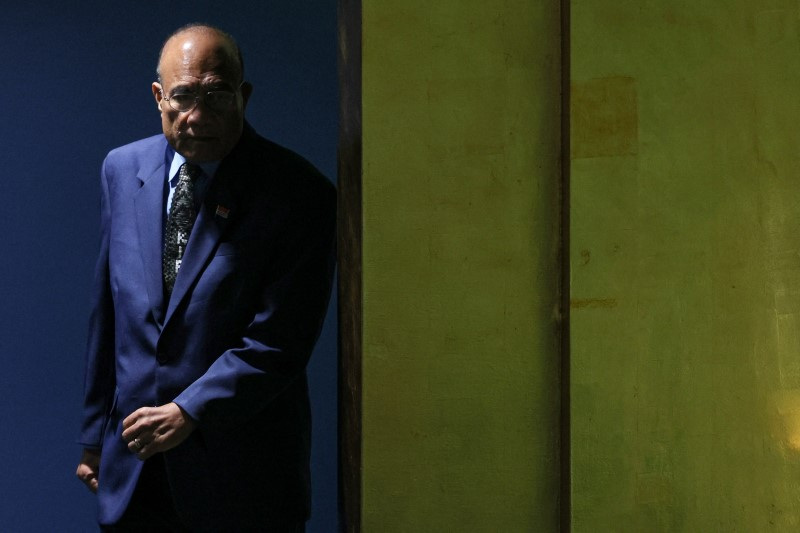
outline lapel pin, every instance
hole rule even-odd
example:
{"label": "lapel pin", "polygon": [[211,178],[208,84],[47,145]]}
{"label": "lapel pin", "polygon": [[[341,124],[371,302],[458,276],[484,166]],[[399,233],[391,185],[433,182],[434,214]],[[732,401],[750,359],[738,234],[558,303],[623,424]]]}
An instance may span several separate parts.
{"label": "lapel pin", "polygon": [[230,209],[221,205],[217,205],[215,214],[225,219],[227,219],[229,215],[230,211]]}

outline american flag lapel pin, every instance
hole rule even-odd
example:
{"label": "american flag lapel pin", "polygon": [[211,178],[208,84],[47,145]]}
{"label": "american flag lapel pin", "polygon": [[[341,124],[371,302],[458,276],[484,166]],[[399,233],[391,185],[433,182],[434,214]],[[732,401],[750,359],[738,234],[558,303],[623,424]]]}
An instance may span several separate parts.
{"label": "american flag lapel pin", "polygon": [[227,219],[229,215],[230,211],[230,209],[226,207],[221,205],[217,205],[216,210],[216,216],[223,217],[221,218]]}

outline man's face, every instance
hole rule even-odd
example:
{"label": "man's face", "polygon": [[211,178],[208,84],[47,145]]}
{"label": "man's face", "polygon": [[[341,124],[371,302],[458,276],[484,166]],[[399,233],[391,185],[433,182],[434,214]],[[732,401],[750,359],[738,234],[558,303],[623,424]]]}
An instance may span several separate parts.
{"label": "man's face", "polygon": [[[163,132],[172,147],[191,162],[202,162],[219,160],[228,154],[238,141],[242,133],[244,110],[252,87],[247,83],[240,85],[241,72],[235,52],[228,43],[213,32],[188,31],[173,37],[166,45],[160,61],[160,82],[153,83],[152,90],[161,114]],[[219,99],[214,98],[207,101],[206,94],[212,91],[226,91],[234,95],[230,105],[219,106]],[[193,94],[201,98],[191,109],[182,112],[174,109],[168,99],[175,105],[180,100],[191,101]]]}

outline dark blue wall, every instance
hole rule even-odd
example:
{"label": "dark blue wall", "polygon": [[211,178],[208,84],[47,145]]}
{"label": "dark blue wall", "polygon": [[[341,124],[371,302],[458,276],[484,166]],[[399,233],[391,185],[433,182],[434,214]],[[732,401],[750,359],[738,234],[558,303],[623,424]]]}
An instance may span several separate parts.
{"label": "dark blue wall", "polygon": [[[5,253],[0,262],[0,494],[0,531],[94,531],[95,498],[73,477],[80,450],[74,442],[78,432],[90,278],[98,240],[99,167],[108,149],[160,131],[160,120],[150,92],[158,51],[165,36],[185,22],[200,21],[217,25],[236,35],[245,54],[247,77],[256,86],[246,115],[259,132],[305,155],[327,175],[335,179],[337,118],[336,55],[336,1],[330,0],[99,2],[57,2],[3,3],[0,18],[0,246]],[[334,532],[336,519],[336,317],[329,313],[322,339],[310,367],[314,412],[314,517],[308,526],[311,532]]]}

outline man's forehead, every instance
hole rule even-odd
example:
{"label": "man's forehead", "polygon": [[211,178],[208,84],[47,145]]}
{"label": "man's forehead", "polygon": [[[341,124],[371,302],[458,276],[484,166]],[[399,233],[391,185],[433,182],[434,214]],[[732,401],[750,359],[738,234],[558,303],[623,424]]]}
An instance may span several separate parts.
{"label": "man's forehead", "polygon": [[191,29],[174,36],[165,44],[161,59],[161,69],[173,69],[177,71],[184,71],[190,69],[214,72],[221,74],[235,74],[238,67],[238,59],[231,43],[222,36],[212,30],[201,29]]}

